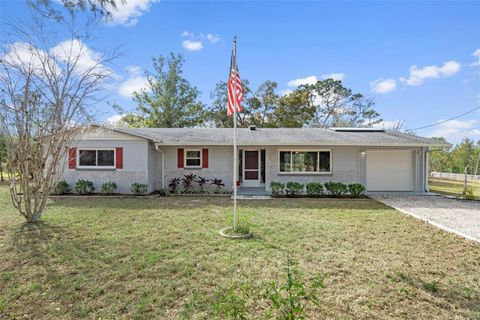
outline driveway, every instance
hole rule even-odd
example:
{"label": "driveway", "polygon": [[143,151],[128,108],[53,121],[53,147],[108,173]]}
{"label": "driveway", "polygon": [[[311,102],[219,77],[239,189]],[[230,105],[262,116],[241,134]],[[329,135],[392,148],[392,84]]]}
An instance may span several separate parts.
{"label": "driveway", "polygon": [[465,201],[452,199],[437,195],[418,195],[396,194],[373,194],[372,198],[396,209],[404,213],[409,214],[417,218],[428,222],[440,228],[445,230],[475,241],[480,242],[480,202],[476,201]]}

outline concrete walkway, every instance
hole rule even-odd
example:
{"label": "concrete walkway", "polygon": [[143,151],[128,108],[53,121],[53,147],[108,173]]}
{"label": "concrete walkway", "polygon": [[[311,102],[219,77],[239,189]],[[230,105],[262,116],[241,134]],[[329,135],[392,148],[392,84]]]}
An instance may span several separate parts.
{"label": "concrete walkway", "polygon": [[424,221],[426,221],[442,229],[480,243],[480,202],[476,201],[469,201],[452,199],[437,195],[381,194],[372,194],[371,197],[376,200],[394,208],[402,212],[413,216]]}

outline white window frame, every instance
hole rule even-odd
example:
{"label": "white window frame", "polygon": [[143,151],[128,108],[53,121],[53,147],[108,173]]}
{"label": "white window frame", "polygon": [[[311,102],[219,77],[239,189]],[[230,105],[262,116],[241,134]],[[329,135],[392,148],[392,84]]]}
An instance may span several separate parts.
{"label": "white window frame", "polygon": [[[116,149],[114,148],[88,148],[80,147],[82,148],[77,148],[76,160],[77,164],[77,168],[84,169],[94,169],[92,170],[99,169],[115,169],[117,161],[116,156]],[[113,151],[114,157],[114,162],[113,166],[100,166],[94,165],[96,166],[90,166],[80,165],[80,152],[81,150],[85,150],[90,151],[95,150],[96,152],[96,163],[98,163],[98,151]]]}
{"label": "white window frame", "polygon": [[[184,149],[184,168],[191,169],[199,169],[203,167],[203,153],[202,149]],[[187,153],[190,151],[200,152],[200,165],[197,166],[187,165]],[[197,158],[188,158],[191,159],[199,159]]]}
{"label": "white window frame", "polygon": [[[278,174],[281,175],[328,175],[332,174],[332,149],[283,149],[278,151],[277,155],[278,163]],[[293,159],[292,154],[295,152],[318,152],[317,161],[317,167],[319,170],[320,166],[319,164],[320,160],[319,152],[329,152],[330,155],[329,160],[329,172],[323,171],[298,172],[293,172],[292,169],[293,163]],[[280,152],[290,152],[290,171],[286,172],[287,171],[280,171]]]}

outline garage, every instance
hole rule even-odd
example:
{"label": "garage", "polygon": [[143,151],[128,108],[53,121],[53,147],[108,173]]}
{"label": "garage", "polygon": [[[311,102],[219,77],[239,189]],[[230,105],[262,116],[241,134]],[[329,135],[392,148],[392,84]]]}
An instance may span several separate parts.
{"label": "garage", "polygon": [[366,187],[368,191],[414,191],[414,175],[413,154],[413,150],[367,150],[366,169]]}

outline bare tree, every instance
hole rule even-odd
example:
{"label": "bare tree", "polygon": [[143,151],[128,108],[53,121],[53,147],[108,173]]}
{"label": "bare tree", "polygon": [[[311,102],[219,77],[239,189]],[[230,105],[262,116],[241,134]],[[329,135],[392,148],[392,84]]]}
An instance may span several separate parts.
{"label": "bare tree", "polygon": [[0,56],[0,118],[7,151],[7,170],[9,179],[11,199],[16,210],[30,222],[35,223],[40,221],[47,199],[58,176],[63,168],[62,164],[68,147],[92,119],[92,108],[98,101],[105,82],[114,72],[107,66],[117,55],[115,51],[110,54],[101,54],[91,50],[87,45],[89,41],[94,21],[79,25],[73,12],[68,13],[62,21],[51,21],[44,15],[33,10],[31,18],[28,22],[13,21],[8,24],[11,35],[11,42],[3,44]]}

